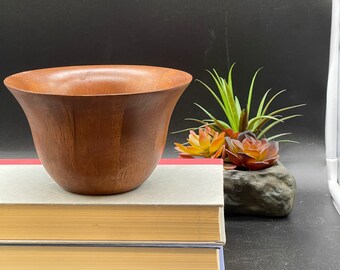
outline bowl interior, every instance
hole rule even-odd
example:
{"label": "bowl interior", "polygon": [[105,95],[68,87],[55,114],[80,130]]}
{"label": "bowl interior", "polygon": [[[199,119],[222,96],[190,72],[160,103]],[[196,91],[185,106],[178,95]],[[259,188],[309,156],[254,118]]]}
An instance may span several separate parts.
{"label": "bowl interior", "polygon": [[183,71],[167,68],[148,66],[116,65],[106,66],[101,65],[97,66],[74,66],[42,69],[23,72],[12,75],[8,77],[4,80],[5,85],[10,88],[27,92],[42,94],[62,95],[73,96],[110,95],[115,95],[144,93],[168,90],[189,84],[192,79],[191,75]]}

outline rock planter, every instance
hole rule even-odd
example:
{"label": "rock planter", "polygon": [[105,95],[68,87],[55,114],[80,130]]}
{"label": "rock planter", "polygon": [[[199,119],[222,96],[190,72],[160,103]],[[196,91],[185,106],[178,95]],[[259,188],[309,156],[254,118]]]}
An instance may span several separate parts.
{"label": "rock planter", "polygon": [[296,191],[296,183],[294,178],[282,164],[279,161],[277,164],[265,169],[257,171],[225,170],[224,173],[224,195],[226,215],[235,215],[239,214],[246,215],[256,215],[275,216],[280,217],[289,215],[293,208]]}

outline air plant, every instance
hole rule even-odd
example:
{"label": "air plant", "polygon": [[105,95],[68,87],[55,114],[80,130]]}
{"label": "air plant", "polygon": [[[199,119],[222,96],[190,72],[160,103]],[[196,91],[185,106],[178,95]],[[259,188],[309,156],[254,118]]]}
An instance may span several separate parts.
{"label": "air plant", "polygon": [[270,142],[265,139],[257,139],[249,135],[245,135],[245,138],[241,141],[237,139],[232,139],[226,136],[226,151],[229,161],[235,165],[240,168],[252,170],[260,170],[271,166],[277,161],[279,157],[278,153],[279,149],[279,145],[278,142]]}
{"label": "air plant", "polygon": [[[255,73],[252,79],[248,93],[248,97],[246,107],[242,109],[238,98],[234,93],[232,77],[232,73],[235,62],[231,67],[228,73],[228,79],[222,78],[214,68],[212,72],[208,70],[207,71],[213,79],[217,88],[218,94],[204,82],[197,80],[199,82],[208,90],[215,99],[223,111],[225,116],[225,120],[218,119],[202,106],[196,103],[193,103],[200,108],[209,118],[203,120],[192,118],[187,118],[184,120],[190,120],[200,123],[199,127],[181,130],[179,132],[198,129],[207,126],[218,132],[222,132],[226,130],[230,129],[235,133],[247,131],[247,130],[252,132],[256,135],[258,139],[264,138],[268,131],[278,124],[290,119],[301,116],[300,114],[296,114],[285,116],[281,116],[280,114],[286,111],[306,105],[304,104],[300,104],[282,108],[269,112],[269,108],[273,101],[281,94],[285,92],[285,90],[280,91],[274,95],[267,101],[268,94],[270,93],[270,89],[266,91],[259,104],[256,115],[250,118],[250,113],[252,104],[253,90],[255,81],[258,74],[262,68],[258,69]],[[266,138],[270,141],[292,133],[282,133]],[[295,142],[290,140],[282,140],[279,142]]]}
{"label": "air plant", "polygon": [[[301,116],[300,114],[294,114],[282,117],[281,113],[306,105],[301,104],[285,107],[269,112],[270,104],[286,90],[280,91],[267,100],[270,90],[266,91],[259,104],[256,111],[256,115],[250,117],[252,102],[254,84],[257,76],[261,68],[256,71],[252,79],[248,93],[248,97],[246,107],[242,109],[238,97],[234,95],[232,77],[233,64],[228,73],[228,79],[223,79],[213,68],[213,72],[207,70],[213,79],[217,88],[216,92],[203,82],[197,79],[197,81],[204,85],[215,99],[224,113],[225,119],[222,120],[215,117],[207,110],[199,104],[195,103],[209,118],[201,120],[194,118],[188,118],[185,120],[190,120],[200,123],[198,127],[181,130],[173,133],[185,131],[191,132],[187,141],[188,147],[183,144],[175,143],[175,149],[179,151],[181,157],[189,157],[222,158],[225,163],[225,169],[233,169],[238,168],[252,170],[260,170],[272,166],[278,160],[279,142],[295,142],[290,140],[285,140],[273,141],[279,138],[292,133],[282,133],[266,138],[266,133],[278,124],[290,119]],[[199,134],[194,133],[198,128]]]}
{"label": "air plant", "polygon": [[191,130],[187,142],[191,145],[187,146],[183,145],[185,144],[175,143],[176,146],[175,149],[180,152],[180,156],[184,158],[191,158],[195,156],[203,157],[208,158],[217,158],[221,157],[222,153],[224,153],[225,145],[225,133],[223,132],[220,133],[215,131],[209,127],[205,127],[204,129],[199,128],[199,134],[197,134]]}

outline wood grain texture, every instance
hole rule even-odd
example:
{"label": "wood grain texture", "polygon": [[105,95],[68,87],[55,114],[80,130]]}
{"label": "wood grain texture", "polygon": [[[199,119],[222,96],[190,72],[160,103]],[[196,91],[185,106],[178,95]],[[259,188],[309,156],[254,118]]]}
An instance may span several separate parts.
{"label": "wood grain texture", "polygon": [[68,191],[81,194],[99,195],[120,193],[132,190],[141,185],[153,171],[161,157],[166,140],[170,118],[175,105],[181,95],[193,78],[190,74],[177,70],[165,68],[144,66],[79,66],[77,67],[64,67],[36,70],[15,74],[6,78],[4,83],[18,101],[25,113],[29,123],[37,152],[46,170],[56,182]]}

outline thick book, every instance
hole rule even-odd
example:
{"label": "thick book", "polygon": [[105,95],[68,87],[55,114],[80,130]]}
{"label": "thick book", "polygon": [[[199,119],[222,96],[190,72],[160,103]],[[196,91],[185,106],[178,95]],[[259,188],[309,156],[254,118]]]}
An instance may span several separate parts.
{"label": "thick book", "polygon": [[204,243],[221,245],[225,244],[225,236],[223,202],[223,168],[220,160],[175,160],[162,160],[153,173],[142,186],[130,192],[109,196],[90,196],[73,194],[65,191],[52,180],[41,165],[28,162],[20,162],[28,164],[15,164],[5,161],[0,162],[0,224],[0,244],[12,244],[29,243],[34,244],[55,242],[63,244],[71,243],[80,243],[90,244],[94,242],[129,244],[127,243]]}
{"label": "thick book", "polygon": [[63,269],[109,270],[113,269],[126,270],[172,270],[176,269],[187,270],[224,270],[223,252],[223,248],[199,247],[201,248],[185,247],[139,247],[95,246],[41,246],[37,245],[33,246],[0,246],[0,261],[1,269],[19,270],[40,269],[58,270]]}

